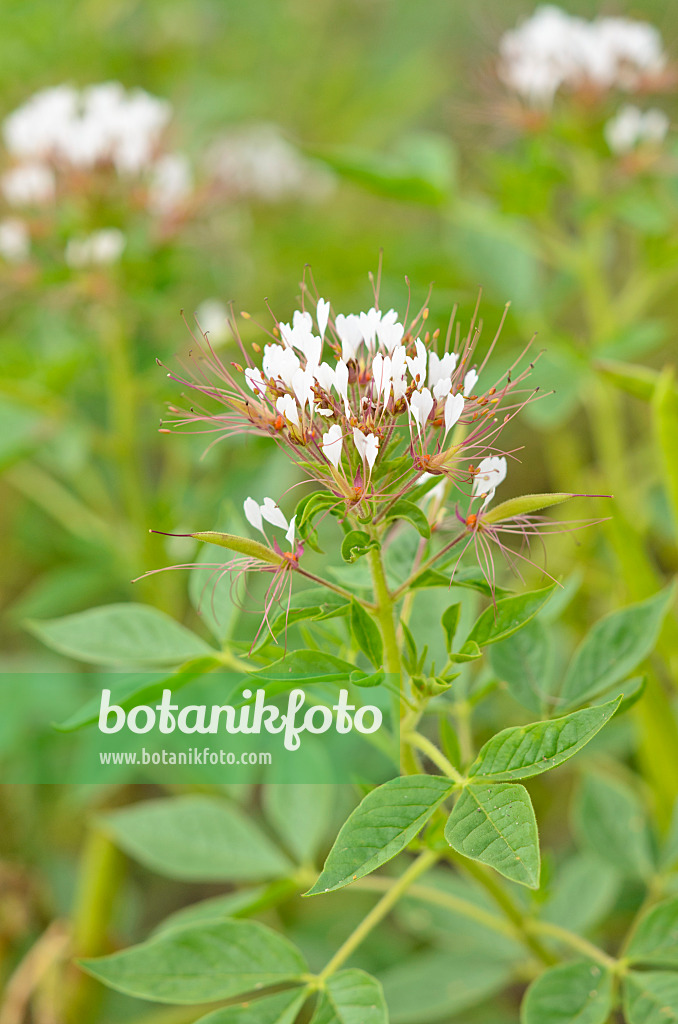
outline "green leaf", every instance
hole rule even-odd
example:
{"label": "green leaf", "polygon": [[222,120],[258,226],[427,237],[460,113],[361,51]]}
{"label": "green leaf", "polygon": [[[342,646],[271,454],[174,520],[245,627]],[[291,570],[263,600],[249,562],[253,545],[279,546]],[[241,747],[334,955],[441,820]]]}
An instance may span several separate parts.
{"label": "green leaf", "polygon": [[75,659],[102,665],[126,664],[151,665],[178,664],[200,656],[214,653],[213,649],[199,637],[158,609],[141,604],[122,603],[99,607],[57,619],[29,622],[28,627],[35,636],[52,649]]}
{"label": "green leaf", "polygon": [[436,206],[444,202],[451,186],[451,178],[449,172],[442,174],[440,169],[421,165],[415,151],[402,156],[374,152],[354,147],[336,147],[314,148],[311,152],[344,178],[378,195],[399,200]]}
{"label": "green leaf", "polygon": [[431,535],[431,530],[427,518],[422,509],[412,502],[405,499],[400,499],[391,507],[385,517],[385,522],[389,522],[396,519],[404,519],[411,523],[423,538],[429,539]]}
{"label": "green leaf", "polygon": [[299,981],[308,969],[303,956],[287,939],[261,924],[249,921],[228,920],[165,933],[147,942],[109,956],[79,961],[80,965],[90,974],[109,987],[132,996],[157,1002],[189,1005],[231,998],[264,987]]}
{"label": "green leaf", "polygon": [[328,856],[321,874],[315,884],[306,895],[314,895],[336,890],[368,874],[400,853],[420,830],[436,809],[454,789],[454,782],[438,776],[414,775],[398,777],[371,791],[351,814],[342,827]]}
{"label": "green leaf", "polygon": [[494,524],[519,515],[524,515],[565,502],[578,495],[567,492],[556,492],[552,493],[528,494],[512,498],[493,507],[490,511],[484,512],[482,518],[484,523]]}
{"label": "green leaf", "polygon": [[[122,707],[126,712],[136,705],[145,704],[149,705],[161,700],[164,689],[170,689],[173,694],[199,677],[223,666],[223,662],[217,657],[204,657],[188,662],[177,671],[170,674],[162,673],[152,674],[148,671],[138,674],[116,673],[113,677],[109,676],[106,681],[110,685],[111,693],[110,703]],[[72,732],[98,722],[101,704],[101,695],[98,691],[92,698],[62,723],[53,725],[60,732]]]}
{"label": "green leaf", "polygon": [[333,790],[328,785],[287,783],[276,785],[269,785],[264,788],[263,806],[267,817],[285,846],[300,864],[310,863],[322,844],[330,822],[333,800]]}
{"label": "green leaf", "polygon": [[632,971],[627,974],[624,980],[624,1008],[625,1018],[628,1024],[676,1024],[678,1020],[678,974],[671,972],[638,972]]}
{"label": "green leaf", "polygon": [[287,682],[293,685],[322,681],[327,682],[348,680],[355,667],[353,663],[323,652],[314,650],[293,651],[272,664],[256,671],[251,677],[253,680],[271,682]]}
{"label": "green leaf", "polygon": [[357,601],[352,601],[351,606],[351,633],[361,651],[366,654],[376,669],[381,669],[383,662],[383,640],[377,624],[367,612]]}
{"label": "green leaf", "polygon": [[294,1024],[300,1010],[308,996],[308,990],[297,988],[273,995],[245,1001],[240,1004],[222,1008],[200,1018],[194,1024]]}
{"label": "green leaf", "polygon": [[529,795],[523,785],[500,783],[495,785],[468,785],[462,792],[445,826],[445,836],[449,844],[459,853],[490,866],[506,877],[531,888],[539,888],[540,862],[537,825]]}
{"label": "green leaf", "polygon": [[354,969],[346,969],[329,976],[321,993],[311,1024],[388,1024],[388,1013],[381,985],[377,980],[362,970]]}
{"label": "green leaf", "polygon": [[613,1007],[613,980],[610,972],[589,961],[579,961],[550,967],[534,981],[527,990],[521,1009],[521,1024],[606,1024]]}
{"label": "green leaf", "polygon": [[608,615],[596,623],[576,650],[568,668],[563,685],[561,695],[568,708],[589,700],[621,680],[633,671],[640,662],[653,650],[663,621],[674,595],[674,589],[671,585],[644,602],[630,606]]}
{"label": "green leaf", "polygon": [[574,822],[582,845],[596,853],[600,858],[616,867],[627,876],[634,876],[646,880],[653,874],[654,860],[652,840],[642,802],[631,789],[618,781],[591,774],[586,774],[574,806]]}
{"label": "green leaf", "polygon": [[597,359],[594,365],[605,377],[623,391],[648,402],[653,398],[659,378],[659,373],[655,370],[644,366],[604,359]]}
{"label": "green leaf", "polygon": [[341,547],[341,556],[345,562],[352,563],[367,554],[369,550],[380,547],[378,542],[370,537],[366,531],[356,530],[351,530],[344,536]]}
{"label": "green leaf", "polygon": [[617,872],[590,853],[583,853],[568,858],[556,875],[548,898],[541,908],[540,917],[574,932],[585,933],[602,919],[610,911],[619,890],[620,878]]}
{"label": "green leaf", "polygon": [[632,962],[674,967],[678,968],[678,897],[673,897],[651,908],[640,920],[634,929],[625,954]]}
{"label": "green leaf", "polygon": [[292,869],[291,863],[257,826],[236,807],[219,798],[195,794],[142,802],[103,815],[99,819],[114,842],[129,855],[150,869],[168,877],[190,881],[256,880],[283,876]]}
{"label": "green leaf", "polygon": [[608,703],[579,711],[550,721],[541,721],[527,726],[505,729],[493,736],[481,749],[469,772],[469,777],[486,778],[496,781],[509,781],[531,777],[562,764],[586,745],[618,710],[621,698]]}
{"label": "green leaf", "polygon": [[475,1005],[501,989],[511,980],[514,973],[513,966],[504,959],[495,955],[488,955],[488,949],[480,949],[477,945],[470,948],[448,950],[434,949],[409,957],[404,961],[399,961],[380,975],[389,1009],[390,1024],[424,1024],[447,1019]]}
{"label": "green leaf", "polygon": [[190,534],[194,539],[211,544],[275,565],[281,564],[281,557],[271,548],[257,541],[231,534],[214,531],[204,531]]}
{"label": "green leaf", "polygon": [[534,617],[545,604],[555,589],[556,583],[544,589],[501,599],[496,604],[485,609],[472,628],[466,642],[473,641],[481,647],[490,644],[496,643],[511,636]]}
{"label": "green leaf", "polygon": [[[235,890],[224,895],[210,898],[189,904],[172,913],[158,924],[152,933],[152,937],[170,931],[194,928],[197,924],[220,922],[228,918],[249,917],[266,899],[266,895],[270,892],[271,886],[263,884],[258,886]],[[285,883],[273,883],[273,885],[280,885]]]}
{"label": "green leaf", "polygon": [[461,603],[456,603],[449,606],[443,614],[441,621],[445,635],[446,644],[448,655],[452,653],[454,637],[458,627],[461,611]]}
{"label": "green leaf", "polygon": [[489,655],[490,664],[499,679],[505,681],[512,697],[528,710],[537,715],[542,715],[549,692],[548,683],[552,669],[552,652],[548,634],[539,620],[535,618],[512,636],[492,646]]}
{"label": "green leaf", "polygon": [[450,653],[449,660],[453,663],[462,663],[476,660],[481,657],[482,653],[478,644],[474,641],[467,640],[460,649],[459,651]]}

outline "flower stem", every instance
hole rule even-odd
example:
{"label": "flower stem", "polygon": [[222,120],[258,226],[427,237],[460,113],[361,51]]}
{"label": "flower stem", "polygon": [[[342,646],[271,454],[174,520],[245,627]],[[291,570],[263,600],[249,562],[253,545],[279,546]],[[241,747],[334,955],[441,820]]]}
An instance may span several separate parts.
{"label": "flower stem", "polygon": [[583,937],[565,928],[550,922],[534,920],[524,922],[528,932],[551,938],[578,951],[586,957],[595,961],[609,969],[615,970],[618,964],[617,960]]}
{"label": "flower stem", "polygon": [[323,981],[338,970],[372,931],[384,918],[407,890],[417,879],[434,865],[438,858],[438,854],[430,850],[426,850],[418,857],[389,889],[338,950],[318,977]]}

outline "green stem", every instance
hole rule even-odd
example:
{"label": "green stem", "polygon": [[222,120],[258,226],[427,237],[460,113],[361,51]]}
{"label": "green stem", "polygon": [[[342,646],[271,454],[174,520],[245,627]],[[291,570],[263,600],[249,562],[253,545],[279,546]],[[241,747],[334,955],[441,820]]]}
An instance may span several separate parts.
{"label": "green stem", "polygon": [[467,531],[463,530],[446,545],[424,563],[400,585],[393,592],[391,596],[393,601],[397,601],[402,594],[409,590],[414,582],[429,569],[433,567],[438,560],[445,554],[446,554],[467,535]]}
{"label": "green stem", "polygon": [[389,889],[342,945],[328,963],[318,977],[323,981],[338,970],[372,931],[384,918],[413,883],[434,865],[439,855],[431,850],[427,850],[418,857]]}
{"label": "green stem", "polygon": [[418,732],[410,732],[403,735],[403,742],[410,744],[418,749],[448,777],[458,784],[463,785],[465,781],[463,777],[439,749],[429,740]]}
{"label": "green stem", "polygon": [[380,549],[372,548],[368,555],[372,577],[375,601],[375,612],[380,628],[384,645],[385,667],[388,672],[396,676],[397,682],[402,683],[402,672],[399,645],[397,639],[394,616],[394,601],[388,587]]}
{"label": "green stem", "polygon": [[[355,595],[350,592],[339,585],[318,576],[300,567],[296,567],[296,570],[299,574],[346,599],[347,601],[351,601],[355,599]],[[374,610],[374,605],[367,602],[362,602],[363,606],[368,610]]]}
{"label": "green stem", "polygon": [[524,923],[529,932],[553,939],[578,951],[588,958],[592,959],[609,969],[616,971],[619,961],[606,953],[597,946],[581,936],[553,923],[542,921],[533,920]]}
{"label": "green stem", "polygon": [[[86,957],[97,956],[107,951],[108,941],[108,928],[116,901],[122,858],[118,850],[100,830],[92,829],[87,835],[81,857],[76,895],[72,917],[72,947],[74,957]],[[66,1019],[73,1024],[80,1024],[93,1018],[101,988],[94,980],[84,975],[79,975],[74,982],[73,987],[68,995]]]}

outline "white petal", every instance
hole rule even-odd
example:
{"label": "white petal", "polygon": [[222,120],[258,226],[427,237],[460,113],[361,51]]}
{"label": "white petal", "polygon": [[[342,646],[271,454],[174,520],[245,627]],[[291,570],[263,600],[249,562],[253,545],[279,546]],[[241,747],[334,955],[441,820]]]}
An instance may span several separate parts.
{"label": "white petal", "polygon": [[287,394],[279,397],[276,401],[276,410],[284,416],[287,421],[298,427],[300,424],[297,405],[292,396]]}
{"label": "white petal", "polygon": [[444,412],[445,426],[445,433],[443,439],[443,443],[450,429],[457,423],[464,411],[464,399],[463,394],[459,393],[455,395],[449,394],[446,399]]}
{"label": "white petal", "polygon": [[246,518],[250,524],[256,529],[263,532],[262,523],[262,516],[259,504],[251,497],[247,497],[244,502],[244,511]]}
{"label": "white petal", "polygon": [[325,332],[328,324],[330,309],[330,303],[323,298],[319,298],[317,303],[316,312],[316,319],[321,338],[324,339]]}
{"label": "white petal", "polygon": [[284,530],[288,530],[288,524],[286,519],[280,509],[272,498],[266,497],[260,508],[261,515],[264,520]]}
{"label": "white petal", "polygon": [[478,374],[475,369],[471,369],[466,374],[464,378],[464,383],[463,392],[465,396],[469,396],[473,391],[478,380]]}
{"label": "white petal", "polygon": [[289,527],[285,535],[292,548],[294,547],[295,531],[296,518],[296,514],[292,518],[290,522]]}
{"label": "white petal", "polygon": [[371,433],[366,437],[365,452],[365,458],[371,472],[377,456],[379,447],[379,440],[377,436]]}
{"label": "white petal", "polygon": [[245,369],[245,377],[247,385],[253,392],[258,392],[263,394],[267,391],[267,386],[259,369],[249,367]]}
{"label": "white petal", "polygon": [[322,442],[322,448],[324,453],[336,470],[342,455],[343,438],[342,429],[338,424],[334,424],[323,437]]}

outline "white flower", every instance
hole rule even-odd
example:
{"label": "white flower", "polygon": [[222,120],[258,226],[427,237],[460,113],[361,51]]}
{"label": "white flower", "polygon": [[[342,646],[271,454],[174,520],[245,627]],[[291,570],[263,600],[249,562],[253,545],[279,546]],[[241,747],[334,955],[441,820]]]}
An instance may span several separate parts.
{"label": "white flower", "polygon": [[209,298],[201,302],[196,311],[196,318],[201,330],[208,335],[211,344],[219,344],[229,338],[228,311],[224,304],[219,299]]}
{"label": "white flower", "polygon": [[372,433],[366,435],[358,428],[353,428],[353,435],[355,446],[362,460],[367,462],[370,472],[372,469],[378,453],[379,443],[379,439]]}
{"label": "white flower", "polygon": [[350,417],[350,409],[347,396],[348,383],[349,377],[348,368],[344,360],[338,361],[335,371],[334,386],[338,395],[343,399],[346,415]]}
{"label": "white flower", "polygon": [[605,138],[611,150],[617,154],[623,154],[629,152],[641,143],[651,143],[658,144],[663,141],[668,131],[670,123],[667,115],[662,111],[656,108],[651,108],[645,111],[631,105],[626,105],[620,109],[616,115],[605,124],[604,129]]}
{"label": "white flower", "polygon": [[207,168],[218,182],[230,192],[272,203],[298,198],[306,202],[323,201],[334,188],[335,178],[326,168],[304,157],[290,142],[283,138],[278,127],[270,124],[255,124],[232,132],[221,137],[209,150],[206,156]]}
{"label": "white flower", "polygon": [[56,186],[54,173],[50,167],[43,163],[34,162],[17,165],[9,170],[2,176],[1,185],[4,196],[8,203],[13,206],[39,206],[48,204],[54,199]]}
{"label": "white flower", "polygon": [[161,215],[168,215],[180,208],[192,192],[192,175],[188,159],[182,153],[168,153],[156,160],[151,169],[148,193],[148,205],[152,212]]}
{"label": "white flower", "polygon": [[316,320],[322,341],[324,338],[329,318],[330,310],[330,302],[320,297],[317,302],[316,311]]}
{"label": "white flower", "polygon": [[412,418],[414,419],[417,427],[417,432],[421,436],[422,429],[425,429],[429,416],[433,409],[434,401],[431,393],[428,388],[424,388],[420,391],[414,391],[411,397],[409,407]]}
{"label": "white flower", "polygon": [[291,395],[286,394],[276,399],[276,410],[289,422],[298,427],[300,424],[297,405]]}
{"label": "white flower", "polygon": [[98,265],[109,265],[117,261],[121,256],[126,244],[126,237],[119,229],[109,228],[96,231],[87,236],[71,238],[66,245],[65,258],[68,265],[74,268],[81,268]]}
{"label": "white flower", "polygon": [[383,395],[384,405],[388,402],[391,386],[391,375],[392,371],[391,358],[388,356],[384,357],[380,351],[374,358],[372,365],[372,372],[373,378],[377,391],[377,397],[380,401]]}
{"label": "white flower", "polygon": [[397,322],[397,312],[391,308],[386,314],[381,314],[381,318],[376,327],[376,331],[377,337],[380,347],[384,349],[390,354],[396,346],[400,344],[404,333],[404,327],[401,323]]}
{"label": "white flower", "polygon": [[503,456],[491,456],[483,459],[479,464],[478,471],[473,484],[473,497],[485,497],[480,509],[484,509],[494,496],[496,488],[505,479],[507,472],[507,459]]}
{"label": "white flower", "polygon": [[244,502],[244,513],[249,523],[256,529],[263,533],[262,516],[259,504],[251,497],[247,497]]}
{"label": "white flower", "polygon": [[560,87],[578,88],[589,83],[600,89],[636,89],[642,75],[661,72],[666,62],[660,32],[648,23],[622,18],[600,18],[590,21],[569,14],[552,4],[538,7],[533,15],[515,29],[505,33],[500,42],[499,74],[505,84],[534,106],[549,106]]}
{"label": "white flower", "polygon": [[346,316],[342,314],[338,314],[335,319],[335,327],[340,340],[342,344],[342,360],[347,363],[351,360],[356,358],[357,352],[363,338],[359,317],[355,314],[350,314]]}
{"label": "white flower", "polygon": [[263,525],[264,521],[286,531],[285,535],[291,546],[294,547],[296,515],[292,518],[289,524],[280,509],[272,498],[266,497],[261,506],[251,496],[244,501],[244,512],[248,522],[265,536]]}
{"label": "white flower", "polygon": [[443,439],[443,444],[450,429],[457,423],[464,411],[464,397],[460,392],[455,395],[451,394],[447,396],[444,409],[445,431]]}
{"label": "white flower", "polygon": [[465,375],[464,379],[463,394],[467,397],[472,394],[479,376],[475,369],[470,369]]}
{"label": "white flower", "polygon": [[310,312],[294,311],[292,326],[280,322],[279,327],[282,340],[287,347],[293,347],[302,352],[309,366],[317,366],[320,360],[322,348],[322,338],[313,335],[313,322]]}
{"label": "white flower", "polygon": [[274,343],[264,347],[264,353],[262,364],[264,375],[268,379],[280,380],[287,388],[291,389],[294,375],[300,368],[299,358],[293,350]]}
{"label": "white flower", "polygon": [[428,384],[429,388],[433,388],[437,383],[452,376],[456,367],[458,357],[456,353],[452,352],[447,352],[441,357],[434,351],[430,351],[428,359]]}
{"label": "white flower", "polygon": [[332,464],[336,470],[337,469],[341,458],[343,443],[342,427],[336,424],[331,426],[322,439],[322,451]]}
{"label": "white flower", "polygon": [[302,411],[308,403],[312,415],[313,397],[313,389],[314,375],[309,369],[304,370],[300,369],[295,372],[292,382],[292,388]]}
{"label": "white flower", "polygon": [[369,352],[373,352],[375,347],[377,329],[381,319],[381,315],[380,311],[373,307],[366,312],[359,313],[359,322],[363,340]]}
{"label": "white flower", "polygon": [[402,345],[397,345],[393,350],[391,356],[391,370],[394,401],[396,403],[405,396],[407,390],[406,371],[406,348]]}
{"label": "white flower", "polygon": [[325,392],[329,392],[335,382],[335,371],[326,361],[320,365],[313,368],[313,373],[316,381]]}
{"label": "white flower", "polygon": [[258,392],[260,394],[265,394],[267,390],[267,385],[260,370],[257,368],[246,367],[244,372],[247,386],[254,392]]}
{"label": "white flower", "polygon": [[25,261],[28,257],[30,249],[30,236],[25,223],[17,218],[9,218],[0,222],[0,255],[9,262],[16,263]]}
{"label": "white flower", "polygon": [[427,352],[425,345],[418,337],[415,344],[416,352],[416,357],[406,357],[406,362],[412,378],[418,388],[422,388],[426,380]]}
{"label": "white flower", "polygon": [[269,497],[265,497],[263,503],[260,507],[261,516],[267,522],[284,530],[288,530],[288,524],[286,519],[282,512],[274,500]]}
{"label": "white flower", "polygon": [[439,400],[448,396],[451,390],[452,383],[450,377],[446,377],[438,380],[433,387],[432,391],[435,399]]}

